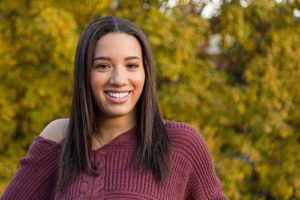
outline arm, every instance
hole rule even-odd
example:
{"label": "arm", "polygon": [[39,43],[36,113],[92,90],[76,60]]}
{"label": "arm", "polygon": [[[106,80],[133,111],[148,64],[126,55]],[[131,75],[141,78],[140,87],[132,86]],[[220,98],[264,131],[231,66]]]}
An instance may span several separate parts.
{"label": "arm", "polygon": [[188,187],[188,200],[198,200],[202,199],[211,200],[225,200],[227,199],[224,194],[222,190],[222,186],[220,181],[215,171],[210,153],[206,144],[202,136],[192,128],[188,129],[190,148],[188,148],[190,152],[189,151],[189,156],[193,169],[190,176]]}
{"label": "arm", "polygon": [[59,120],[55,120],[48,125],[42,132],[40,135],[35,138],[28,151],[26,155],[22,158],[21,158],[19,163],[20,165],[18,171],[10,182],[0,200],[13,200],[46,199],[54,199],[54,189],[55,189],[58,172],[58,161],[59,155],[61,148],[60,142],[62,141],[64,132],[67,130],[62,128],[65,126],[66,121]]}

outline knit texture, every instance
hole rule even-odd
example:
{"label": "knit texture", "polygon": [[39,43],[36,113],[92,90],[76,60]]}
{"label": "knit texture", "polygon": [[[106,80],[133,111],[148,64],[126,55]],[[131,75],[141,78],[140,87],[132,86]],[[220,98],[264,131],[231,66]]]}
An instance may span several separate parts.
{"label": "knit texture", "polygon": [[185,199],[194,200],[209,200],[207,199],[220,200],[227,199],[223,193],[221,184],[216,174],[211,158],[210,154],[203,138],[196,130],[189,125],[183,123],[167,121],[166,128],[171,140],[170,174],[165,182],[161,184],[155,181],[154,177],[150,171],[134,170],[131,166],[136,145],[136,132],[134,128],[120,135],[104,146],[94,151],[92,155],[92,163],[96,168],[98,173],[95,177],[82,172],[77,177],[69,186],[63,194],[55,194],[54,191],[56,183],[58,171],[58,157],[61,150],[61,145],[40,136],[36,136],[25,157],[21,158],[19,169],[4,192],[0,200],[42,200],[53,199],[58,200],[89,199],[110,199],[169,200],[181,200]]}

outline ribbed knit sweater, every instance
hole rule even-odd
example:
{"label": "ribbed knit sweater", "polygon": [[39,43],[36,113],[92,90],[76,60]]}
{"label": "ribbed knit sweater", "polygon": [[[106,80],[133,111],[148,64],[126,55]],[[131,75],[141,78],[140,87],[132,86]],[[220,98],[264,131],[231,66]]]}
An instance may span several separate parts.
{"label": "ribbed knit sweater", "polygon": [[92,152],[92,164],[96,167],[98,174],[94,177],[84,172],[80,173],[77,177],[67,188],[63,194],[55,194],[55,189],[58,173],[58,159],[62,146],[59,144],[40,136],[36,136],[26,155],[20,159],[20,167],[3,194],[0,200],[45,200],[52,199],[61,200],[110,199],[114,199],[123,200],[127,199],[152,200],[180,200],[187,199],[191,200],[195,199],[200,200],[220,200],[227,199],[223,194],[221,184],[217,176],[206,144],[202,136],[189,125],[183,123],[166,121],[166,128],[171,140],[171,149],[170,170],[168,178],[164,184],[157,183],[151,171],[146,172],[138,171],[131,168],[131,164],[136,144],[136,133],[135,128],[123,133],[115,138],[109,143]]}

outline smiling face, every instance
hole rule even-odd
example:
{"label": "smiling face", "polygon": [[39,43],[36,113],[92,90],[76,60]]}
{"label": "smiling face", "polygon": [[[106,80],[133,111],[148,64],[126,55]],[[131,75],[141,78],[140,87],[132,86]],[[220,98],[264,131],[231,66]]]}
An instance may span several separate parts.
{"label": "smiling face", "polygon": [[145,80],[145,73],[143,64],[142,49],[137,39],[133,36],[123,33],[108,33],[99,39],[96,44],[94,52],[93,63],[91,71],[91,86],[94,99],[99,109],[101,118],[124,117],[135,117],[136,104],[142,92]]}

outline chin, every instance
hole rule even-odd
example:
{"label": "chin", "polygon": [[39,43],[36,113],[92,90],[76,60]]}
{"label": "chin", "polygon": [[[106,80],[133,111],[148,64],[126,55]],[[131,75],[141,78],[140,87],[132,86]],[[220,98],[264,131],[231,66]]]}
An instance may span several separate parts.
{"label": "chin", "polygon": [[130,110],[122,110],[116,111],[118,110],[112,111],[111,110],[109,111],[104,112],[104,115],[110,117],[120,117],[128,115],[130,115]]}

